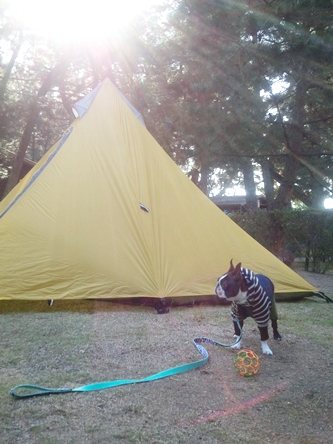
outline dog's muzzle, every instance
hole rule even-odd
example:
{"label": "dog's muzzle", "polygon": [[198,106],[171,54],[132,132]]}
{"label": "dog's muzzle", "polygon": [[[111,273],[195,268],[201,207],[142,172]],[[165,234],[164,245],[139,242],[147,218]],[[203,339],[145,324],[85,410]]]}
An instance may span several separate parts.
{"label": "dog's muzzle", "polygon": [[227,297],[224,290],[223,289],[219,278],[219,280],[215,288],[215,292],[218,297],[222,299],[227,299]]}

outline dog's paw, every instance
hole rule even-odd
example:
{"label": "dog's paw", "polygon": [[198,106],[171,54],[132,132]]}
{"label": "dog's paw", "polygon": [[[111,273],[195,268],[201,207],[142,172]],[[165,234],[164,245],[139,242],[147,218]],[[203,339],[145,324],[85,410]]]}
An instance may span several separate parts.
{"label": "dog's paw", "polygon": [[262,349],[262,353],[268,355],[273,355],[273,353],[268,345],[266,341],[262,341],[261,344]]}
{"label": "dog's paw", "polygon": [[274,332],[274,340],[276,340],[281,341],[282,340],[282,336],[278,333],[280,332],[276,332],[275,334]]}
{"label": "dog's paw", "polygon": [[240,338],[240,336],[234,335],[235,340],[236,338],[236,342],[235,344],[231,346],[231,348],[236,350],[240,350],[242,346],[242,342]]}

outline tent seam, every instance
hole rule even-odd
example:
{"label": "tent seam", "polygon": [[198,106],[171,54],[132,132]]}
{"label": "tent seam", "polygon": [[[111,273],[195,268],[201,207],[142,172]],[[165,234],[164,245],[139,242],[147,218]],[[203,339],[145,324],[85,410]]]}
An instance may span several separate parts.
{"label": "tent seam", "polygon": [[6,214],[30,187],[44,170],[58,152],[70,135],[72,132],[73,128],[72,126],[62,138],[57,147],[53,152],[48,158],[44,165],[37,171],[34,174],[31,179],[28,183],[24,188],[21,193],[19,193],[13,201],[9,203],[9,204],[0,215],[0,219]]}

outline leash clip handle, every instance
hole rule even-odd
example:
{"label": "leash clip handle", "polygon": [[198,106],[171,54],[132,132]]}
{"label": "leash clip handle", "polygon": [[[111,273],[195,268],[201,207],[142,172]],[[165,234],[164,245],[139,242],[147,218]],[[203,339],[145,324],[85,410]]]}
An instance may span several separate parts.
{"label": "leash clip handle", "polygon": [[42,387],[33,385],[29,385],[23,384],[24,385],[19,385],[11,389],[9,393],[11,395],[16,398],[26,398],[35,396],[39,396],[53,394],[59,394],[72,392],[72,389],[68,388],[64,388],[52,389]]}

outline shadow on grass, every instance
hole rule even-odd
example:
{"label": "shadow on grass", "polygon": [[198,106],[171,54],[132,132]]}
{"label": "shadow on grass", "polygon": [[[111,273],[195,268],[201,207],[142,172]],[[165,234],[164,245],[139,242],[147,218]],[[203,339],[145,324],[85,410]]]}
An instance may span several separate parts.
{"label": "shadow on grass", "polygon": [[[154,306],[156,298],[127,298],[125,299],[104,299],[60,300],[55,300],[53,305],[49,306],[46,300],[40,301],[14,300],[0,300],[0,314],[19,313],[55,313],[68,312],[87,313],[119,311],[137,311],[138,309],[148,310],[152,310],[156,313]],[[213,306],[220,306],[224,309],[230,305],[225,303],[221,304],[217,303],[215,299],[202,300],[193,298],[189,300],[178,298],[176,299],[168,300],[168,304],[169,308],[176,307]],[[287,299],[277,300],[278,304],[285,304],[305,301],[309,303],[325,302],[317,297],[306,297],[305,296]]]}
{"label": "shadow on grass", "polygon": [[115,311],[115,307],[119,308],[122,306],[124,310],[129,311],[133,307],[137,308],[137,306],[132,306],[129,304],[122,304],[117,301],[105,300],[86,300],[56,300],[52,306],[48,305],[47,301],[43,301],[5,300],[0,301],[0,314],[19,313],[52,313],[69,312],[86,313],[100,311],[106,312],[111,311]]}

